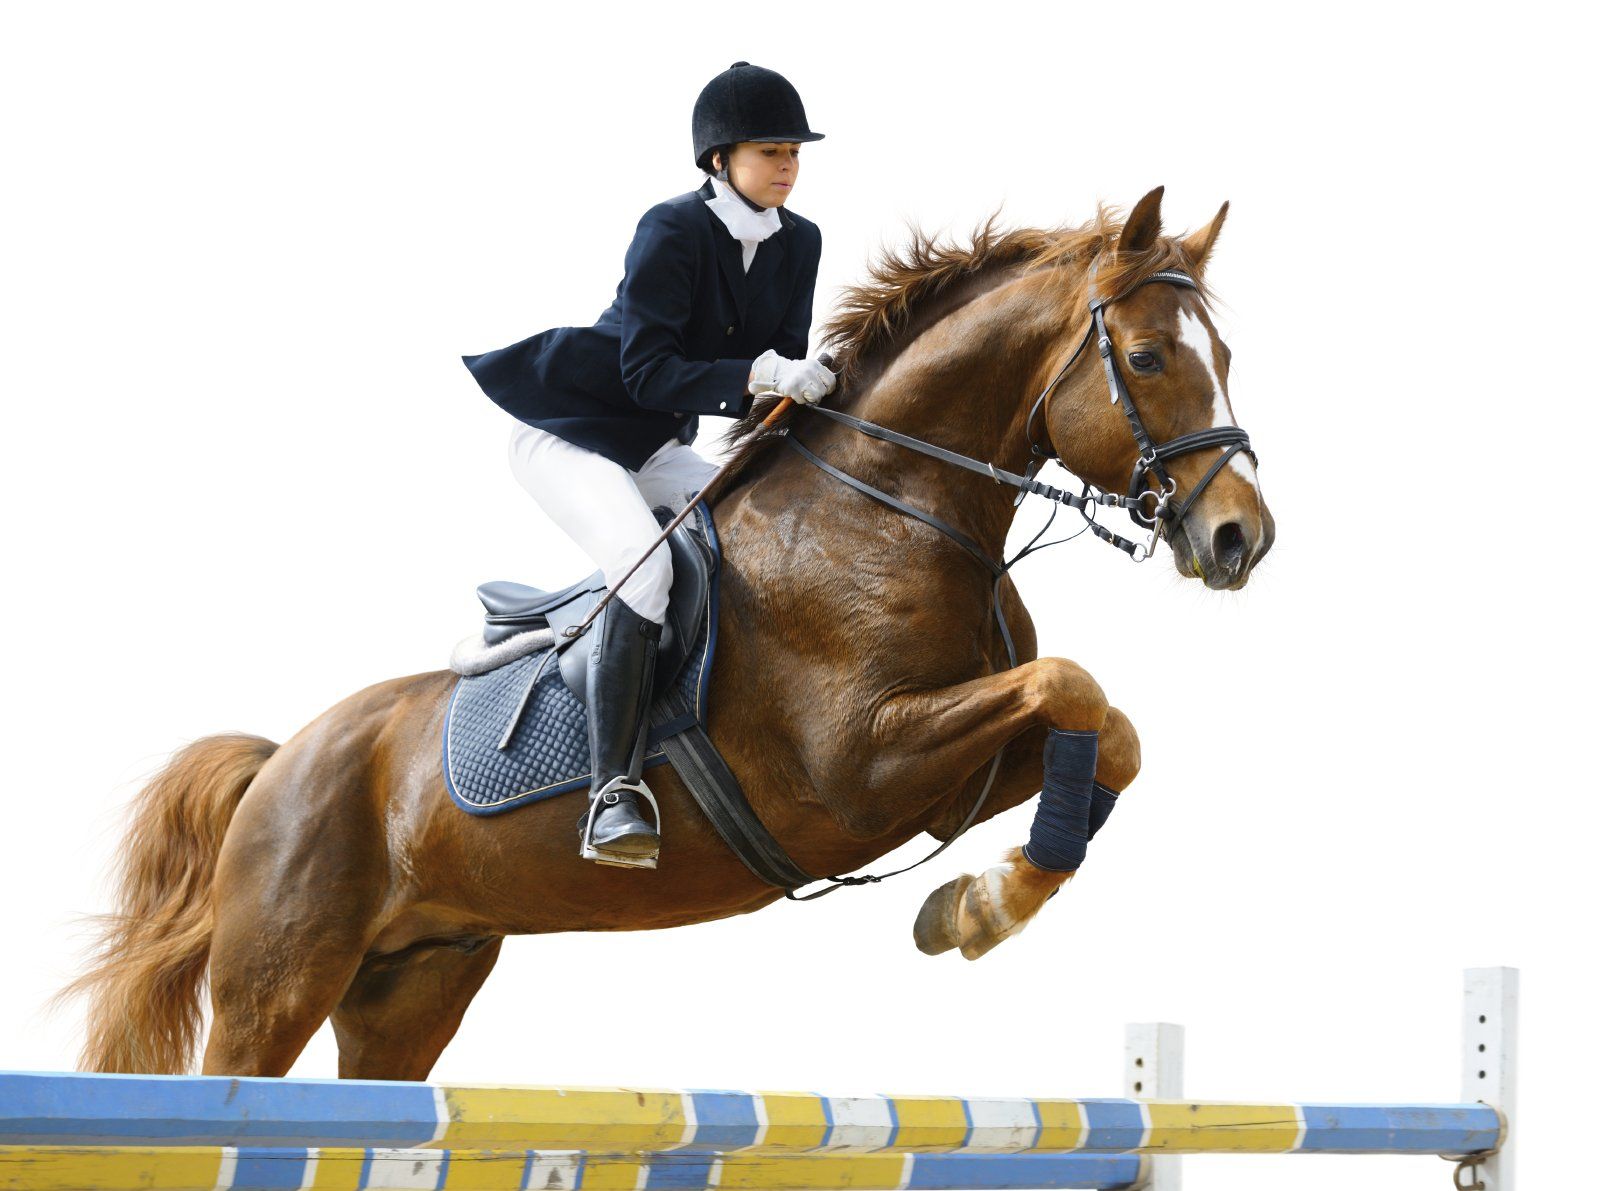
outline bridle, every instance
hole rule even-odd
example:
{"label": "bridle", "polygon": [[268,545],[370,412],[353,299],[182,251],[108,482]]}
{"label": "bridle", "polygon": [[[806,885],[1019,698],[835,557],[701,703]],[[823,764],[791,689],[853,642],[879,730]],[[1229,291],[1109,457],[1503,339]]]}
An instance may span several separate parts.
{"label": "bridle", "polygon": [[[1148,433],[1113,358],[1113,345],[1104,320],[1104,309],[1148,284],[1163,283],[1198,290],[1191,275],[1175,269],[1148,274],[1112,298],[1090,300],[1091,320],[1080,343],[1033,404],[1025,426],[1033,458],[1029,472],[1020,474],[819,404],[803,407],[862,433],[1018,488],[1015,506],[1030,493],[1076,509],[1096,537],[1122,550],[1138,563],[1151,556],[1161,535],[1166,538],[1220,470],[1239,452],[1247,452],[1258,466],[1247,433],[1237,426],[1211,427],[1156,444]],[[1085,480],[1079,494],[1042,483],[1034,475],[1047,460],[1059,460],[1055,451],[1042,451],[1031,433],[1036,413],[1047,408],[1050,395],[1094,339],[1103,362],[1111,403],[1121,406],[1139,451],[1126,496],[1108,492]],[[808,448],[784,425],[773,432],[819,469],[885,505],[928,524],[947,535],[992,573],[992,610],[1011,668],[1019,663],[1000,597],[1000,585],[1011,567],[1032,552],[1070,539],[1064,538],[1038,545],[1052,518],[1009,560],[997,561],[961,530],[825,461]],[[844,886],[874,883],[910,870],[941,854],[973,824],[986,801],[1004,756],[1005,746],[994,757],[985,782],[969,813],[947,839],[918,861],[887,873],[823,877],[829,886],[801,897],[792,888],[785,893],[792,900],[811,900]],[[1220,456],[1179,506],[1173,502],[1177,486],[1164,467],[1164,461],[1213,446],[1223,448]],[[1149,531],[1146,543],[1136,543],[1110,531],[1091,515],[1095,506],[1125,508],[1134,522]],[[1148,486],[1149,475],[1158,482],[1157,490]]]}
{"label": "bridle", "polygon": [[[1196,280],[1181,270],[1163,270],[1147,275],[1111,298],[1094,298],[1089,302],[1090,320],[1082,340],[1033,404],[1026,420],[1026,437],[1033,456],[1032,475],[1048,460],[1062,462],[1055,451],[1042,450],[1033,433],[1037,412],[1042,411],[1051,392],[1094,340],[1102,361],[1111,403],[1120,406],[1139,450],[1125,497],[1095,491],[1100,504],[1127,509],[1133,522],[1151,532],[1144,551],[1138,557],[1136,544],[1108,535],[1094,522],[1090,523],[1100,538],[1125,549],[1140,561],[1151,555],[1161,534],[1166,539],[1214,478],[1238,452],[1245,452],[1258,465],[1248,434],[1240,426],[1219,426],[1193,431],[1158,445],[1147,431],[1114,357],[1114,346],[1107,329],[1104,309],[1149,284],[1163,283],[1198,292]],[[1213,446],[1224,449],[1180,504],[1175,503],[1176,483],[1163,466],[1164,461]],[[1157,488],[1148,486],[1149,475],[1157,482]],[[1150,500],[1153,505],[1150,516],[1147,507]]]}

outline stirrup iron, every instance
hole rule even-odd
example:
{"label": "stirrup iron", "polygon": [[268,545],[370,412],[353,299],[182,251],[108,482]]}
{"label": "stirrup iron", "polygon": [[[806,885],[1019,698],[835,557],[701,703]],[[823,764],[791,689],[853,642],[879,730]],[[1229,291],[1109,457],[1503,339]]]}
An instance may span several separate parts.
{"label": "stirrup iron", "polygon": [[662,823],[657,801],[647,785],[642,780],[632,781],[622,776],[610,780],[597,795],[591,798],[583,831],[580,855],[585,859],[616,867],[653,869],[657,867],[659,851],[635,856],[599,850],[593,845],[592,838],[595,818],[600,807],[614,804],[620,800],[619,792],[625,789],[633,791],[646,800],[653,814],[656,836],[661,834]]}

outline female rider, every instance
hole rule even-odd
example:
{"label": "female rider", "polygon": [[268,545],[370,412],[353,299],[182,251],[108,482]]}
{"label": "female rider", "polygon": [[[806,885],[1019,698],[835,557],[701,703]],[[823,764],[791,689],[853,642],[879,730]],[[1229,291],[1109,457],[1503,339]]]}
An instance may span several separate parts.
{"label": "female rider", "polygon": [[[834,388],[835,374],[808,357],[807,339],[822,239],[816,224],[782,210],[799,176],[799,143],[824,138],[809,129],[799,95],[781,74],[742,61],[710,80],[692,112],[695,161],[709,176],[700,188],[654,205],[639,220],[614,301],[593,326],[552,328],[506,348],[463,359],[486,394],[515,419],[509,444],[509,461],[518,481],[603,572],[606,585],[615,584],[661,532],[652,506],[681,507],[716,469],[690,446],[701,414],[741,417],[759,392],[774,391],[813,404]],[[646,819],[639,797],[655,662],[672,580],[671,550],[664,543],[630,576],[596,621],[585,687],[593,772],[588,811],[579,823],[585,856],[608,863],[648,866],[659,852],[658,826]]]}

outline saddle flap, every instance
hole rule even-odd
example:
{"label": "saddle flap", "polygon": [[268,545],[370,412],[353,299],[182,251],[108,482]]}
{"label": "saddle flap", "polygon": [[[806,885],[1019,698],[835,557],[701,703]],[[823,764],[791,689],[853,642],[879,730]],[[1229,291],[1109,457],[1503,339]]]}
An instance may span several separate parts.
{"label": "saddle flap", "polygon": [[[460,808],[476,815],[498,814],[535,801],[588,786],[591,777],[585,704],[586,661],[592,646],[586,636],[564,640],[563,629],[580,621],[597,603],[602,592],[577,583],[574,597],[549,610],[550,625],[565,647],[538,646],[502,664],[459,680],[443,722],[443,769],[450,795]],[[709,512],[701,505],[670,539],[674,565],[674,582],[666,629],[656,661],[656,698],[651,706],[645,768],[668,761],[664,743],[670,736],[703,722],[717,628],[715,576],[721,551]],[[568,683],[560,663],[578,667]],[[658,508],[655,514],[665,525],[671,514]]]}

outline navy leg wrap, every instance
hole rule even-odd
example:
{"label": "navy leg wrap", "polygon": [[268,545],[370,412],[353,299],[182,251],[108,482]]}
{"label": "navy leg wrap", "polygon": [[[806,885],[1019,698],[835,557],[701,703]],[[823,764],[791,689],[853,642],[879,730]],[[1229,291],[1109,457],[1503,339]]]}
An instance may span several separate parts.
{"label": "navy leg wrap", "polygon": [[1023,854],[1034,866],[1048,871],[1072,872],[1083,862],[1089,837],[1093,787],[1097,760],[1098,733],[1050,729],[1044,750],[1044,785]]}
{"label": "navy leg wrap", "polygon": [[1109,816],[1119,796],[1116,792],[1099,783],[1094,782],[1092,800],[1089,814],[1088,839],[1094,838]]}

